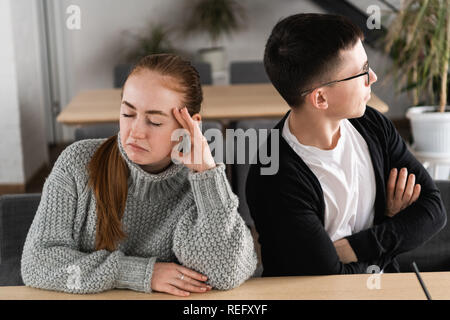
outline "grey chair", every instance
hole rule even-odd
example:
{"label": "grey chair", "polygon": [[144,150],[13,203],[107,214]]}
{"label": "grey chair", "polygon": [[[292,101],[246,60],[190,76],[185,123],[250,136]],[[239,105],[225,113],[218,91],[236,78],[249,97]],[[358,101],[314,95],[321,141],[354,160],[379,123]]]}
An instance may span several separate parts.
{"label": "grey chair", "polygon": [[192,63],[192,64],[198,72],[200,77],[200,83],[203,85],[210,85],[213,83],[212,78],[212,71],[210,63],[197,61]]}
{"label": "grey chair", "polygon": [[[413,272],[412,262],[415,261],[420,271],[427,272],[450,271],[450,222],[448,221],[446,225],[438,234],[421,246],[411,251],[398,255],[397,258],[401,272]],[[437,180],[436,184],[439,189],[448,215],[450,214],[450,180]]]}
{"label": "grey chair", "polygon": [[13,286],[24,285],[21,277],[20,266],[22,252],[26,237],[40,202],[41,194],[21,194],[17,195],[6,195],[0,196],[0,286]]}
{"label": "grey chair", "polygon": [[[246,200],[245,189],[247,176],[250,166],[250,161],[253,161],[255,155],[251,155],[250,152],[249,140],[246,141],[244,150],[238,148],[236,135],[237,131],[235,132],[234,142],[227,140],[227,153],[233,152],[233,155],[228,154],[228,158],[233,158],[232,173],[232,187],[239,199],[239,212],[242,216],[244,220],[249,227],[254,227],[254,223],[249,210]],[[246,120],[237,121],[231,124],[231,127],[236,130],[241,128],[245,133],[249,129],[256,129],[256,132],[261,129],[268,129],[267,133],[270,134],[270,130],[279,122],[279,119],[250,119]],[[238,153],[245,155],[245,163],[239,163]],[[259,141],[259,134],[256,134],[258,143],[260,146],[264,141]],[[253,146],[254,148],[258,146]]]}
{"label": "grey chair", "polygon": [[262,61],[236,61],[230,63],[230,84],[256,83],[269,83],[270,81],[267,75]]}
{"label": "grey chair", "polygon": [[125,82],[127,78],[133,67],[133,64],[129,63],[125,63],[127,64],[120,64],[114,67],[114,78],[113,82],[114,88],[121,88]]}
{"label": "grey chair", "polygon": [[115,123],[107,123],[88,125],[81,127],[75,129],[75,141],[86,139],[107,138],[116,134],[119,132],[119,122]]}

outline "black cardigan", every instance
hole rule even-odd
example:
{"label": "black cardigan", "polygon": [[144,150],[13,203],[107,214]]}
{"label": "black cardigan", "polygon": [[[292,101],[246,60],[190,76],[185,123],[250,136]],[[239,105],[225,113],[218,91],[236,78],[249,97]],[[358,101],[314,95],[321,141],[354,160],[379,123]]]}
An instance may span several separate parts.
{"label": "black cardigan", "polygon": [[[366,273],[367,266],[375,264],[386,272],[400,272],[395,258],[398,254],[414,249],[428,240],[445,226],[447,217],[440,193],[427,171],[413,156],[389,119],[375,109],[368,107],[362,117],[349,120],[366,141],[372,160],[376,182],[376,191],[374,225],[370,228],[346,237],[357,256],[358,262],[346,264],[340,262],[333,243],[324,228],[324,213],[325,205],[321,186],[315,175],[285,140],[282,136],[283,125],[290,111],[283,118],[275,127],[279,132],[279,169],[276,175],[261,175],[260,167],[266,167],[258,160],[256,164],[251,165],[247,179],[246,192],[247,201],[259,235],[264,272],[263,276],[319,275],[332,274]],[[416,183],[421,184],[421,193],[418,200],[391,218],[385,216],[386,200],[386,186],[390,170],[395,167],[399,169],[405,167],[416,176]],[[272,150],[270,135],[266,142],[268,150]]]}

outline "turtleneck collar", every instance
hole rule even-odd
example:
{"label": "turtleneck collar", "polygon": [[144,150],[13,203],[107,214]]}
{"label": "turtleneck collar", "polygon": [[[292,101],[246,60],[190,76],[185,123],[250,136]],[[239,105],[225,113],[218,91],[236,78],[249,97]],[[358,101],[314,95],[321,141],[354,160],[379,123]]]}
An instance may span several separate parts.
{"label": "turtleneck collar", "polygon": [[189,169],[183,165],[173,163],[166,169],[160,173],[154,174],[147,172],[139,165],[129,159],[122,145],[119,132],[117,136],[117,140],[120,153],[129,168],[130,174],[128,181],[129,193],[130,193],[142,200],[159,199],[163,197],[166,198],[176,191],[179,191],[183,184],[189,183],[187,177]]}

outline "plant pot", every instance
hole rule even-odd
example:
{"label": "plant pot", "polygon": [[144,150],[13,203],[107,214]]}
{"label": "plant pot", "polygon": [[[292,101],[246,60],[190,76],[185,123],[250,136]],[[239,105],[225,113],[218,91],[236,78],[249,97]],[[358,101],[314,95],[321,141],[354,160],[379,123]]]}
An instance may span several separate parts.
{"label": "plant pot", "polygon": [[200,61],[210,63],[212,72],[214,73],[217,72],[222,72],[226,70],[225,52],[223,47],[213,47],[215,48],[210,48],[200,49],[198,52]]}
{"label": "plant pot", "polygon": [[439,155],[450,155],[450,111],[448,107],[444,113],[436,112],[437,108],[434,106],[421,106],[419,107],[413,107],[408,109],[406,116],[411,122],[412,133],[414,141],[413,147],[417,152]]}

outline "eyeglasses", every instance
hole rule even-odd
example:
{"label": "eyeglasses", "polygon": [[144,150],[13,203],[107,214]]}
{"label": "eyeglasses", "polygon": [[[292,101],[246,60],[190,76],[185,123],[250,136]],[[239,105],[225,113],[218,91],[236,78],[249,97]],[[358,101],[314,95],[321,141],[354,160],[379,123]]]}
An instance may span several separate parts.
{"label": "eyeglasses", "polygon": [[367,62],[363,70],[364,72],[360,74],[354,76],[339,80],[331,81],[320,85],[314,88],[310,89],[307,90],[300,93],[302,97],[310,93],[316,89],[321,87],[330,85],[336,83],[346,81],[362,76],[367,75],[367,86],[370,82],[370,76],[369,74],[370,70],[369,63]]}

